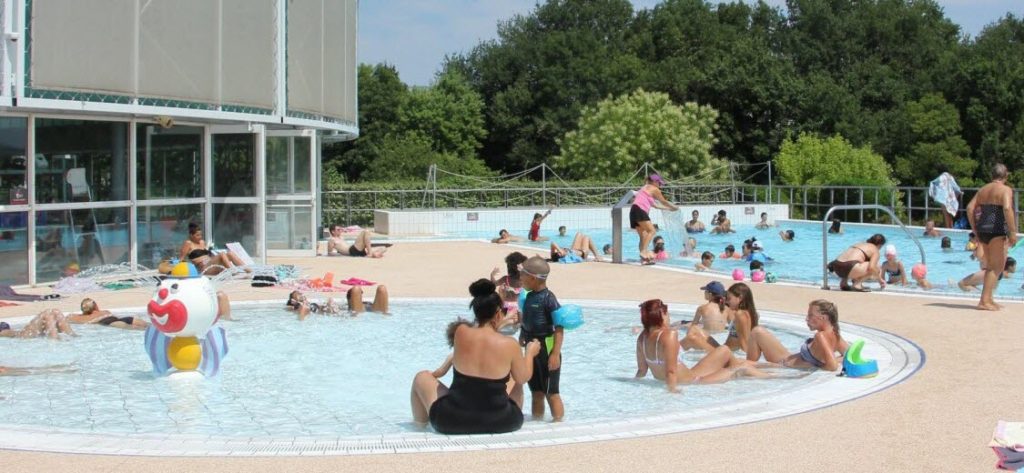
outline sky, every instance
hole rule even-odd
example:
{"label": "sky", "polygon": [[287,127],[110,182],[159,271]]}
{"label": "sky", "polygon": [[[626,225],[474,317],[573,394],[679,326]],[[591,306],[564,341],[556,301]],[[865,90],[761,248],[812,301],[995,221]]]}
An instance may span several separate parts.
{"label": "sky", "polygon": [[[429,85],[447,54],[467,52],[481,41],[497,38],[497,22],[511,18],[514,14],[528,14],[536,4],[536,0],[360,0],[359,7],[358,59],[362,63],[388,63],[396,66],[403,81],[410,85]],[[987,25],[1010,13],[1024,17],[1024,0],[937,0],[951,20],[961,26],[964,33],[975,36]],[[631,0],[635,8],[649,8],[659,3],[659,0]],[[767,4],[783,7],[786,0],[766,0]]]}

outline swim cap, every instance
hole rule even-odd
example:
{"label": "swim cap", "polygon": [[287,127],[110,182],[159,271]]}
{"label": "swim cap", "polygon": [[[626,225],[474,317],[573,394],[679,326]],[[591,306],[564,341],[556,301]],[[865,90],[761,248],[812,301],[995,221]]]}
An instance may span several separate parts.
{"label": "swim cap", "polygon": [[534,256],[526,260],[523,264],[522,271],[539,279],[546,279],[550,271],[550,268],[546,260],[538,256]]}
{"label": "swim cap", "polygon": [[885,252],[883,253],[887,256],[890,255],[895,256],[897,255],[897,251],[895,246],[891,244],[890,244],[885,247]]}
{"label": "swim cap", "polygon": [[913,266],[911,271],[912,275],[915,279],[924,279],[927,274],[927,269],[924,263],[918,263]]}

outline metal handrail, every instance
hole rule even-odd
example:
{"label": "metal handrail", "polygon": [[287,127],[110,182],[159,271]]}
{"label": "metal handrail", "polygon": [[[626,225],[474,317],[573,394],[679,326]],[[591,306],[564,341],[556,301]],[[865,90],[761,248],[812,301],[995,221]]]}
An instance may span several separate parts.
{"label": "metal handrail", "polygon": [[912,240],[917,246],[920,252],[921,258],[921,264],[926,264],[925,256],[925,252],[921,243],[907,228],[891,209],[880,205],[868,204],[864,205],[844,205],[831,207],[826,213],[822,221],[823,268],[823,278],[822,289],[828,290],[830,288],[828,284],[828,253],[827,248],[830,217],[835,210],[878,210],[887,213]]}

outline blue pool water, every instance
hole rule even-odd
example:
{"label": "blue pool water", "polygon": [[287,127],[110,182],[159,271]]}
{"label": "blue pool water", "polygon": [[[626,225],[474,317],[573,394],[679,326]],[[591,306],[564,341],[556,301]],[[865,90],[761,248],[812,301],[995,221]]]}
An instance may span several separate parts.
{"label": "blue pool water", "polygon": [[[391,317],[368,314],[355,319],[315,316],[301,323],[277,305],[237,307],[240,321],[224,323],[231,349],[218,379],[190,380],[154,377],[142,347],[142,333],[94,326],[79,326],[81,336],[68,341],[0,339],[4,366],[35,366],[54,363],[75,363],[79,372],[0,378],[0,425],[110,433],[200,434],[236,437],[326,435],[371,435],[411,431],[409,399],[410,382],[417,371],[436,368],[448,353],[443,330],[457,316],[468,316],[465,300],[447,299],[422,301],[395,301]],[[587,324],[566,335],[561,390],[567,409],[567,425],[731,403],[735,401],[783,396],[797,386],[835,377],[833,373],[815,372],[799,379],[741,380],[720,385],[686,387],[682,395],[669,395],[659,381],[632,379],[636,369],[634,351],[636,337],[630,328],[639,323],[635,308],[627,309],[586,305]],[[806,334],[775,331],[790,350],[796,350]],[[692,311],[673,305],[673,318],[688,318]],[[686,355],[691,366],[698,357]]]}
{"label": "blue pool water", "polygon": [[[717,258],[728,244],[734,245],[739,253],[744,240],[754,236],[763,243],[765,254],[773,258],[766,269],[781,279],[809,282],[820,285],[822,274],[822,235],[820,222],[781,221],[778,226],[759,231],[751,226],[736,227],[736,233],[724,235],[699,234],[685,235],[679,229],[663,228],[659,232],[666,240],[668,253],[674,257],[661,263],[692,269],[698,258],[678,258],[685,236],[693,236],[698,240],[697,251],[711,251],[716,257],[712,270],[730,274],[739,267],[749,274],[749,263]],[[943,251],[940,247],[940,237],[918,237],[924,249],[928,272],[927,279],[935,286],[932,292],[962,293],[955,283],[980,268],[978,262],[970,259],[971,253],[964,250],[968,239],[967,231],[942,231],[952,239],[952,251]],[[922,259],[917,246],[899,227],[880,225],[858,225],[848,224],[843,226],[844,234],[828,235],[829,260],[833,259],[851,245],[865,240],[877,232],[885,235],[888,243],[895,245],[907,271]],[[610,229],[570,229],[565,237],[559,237],[554,229],[543,228],[541,233],[563,247],[570,246],[575,233],[580,230],[591,236],[598,250],[612,240]],[[638,237],[634,231],[623,230],[623,258],[634,262],[638,261]],[[1024,297],[1019,271],[1013,278],[1000,282],[998,295]],[[787,229],[793,229],[796,236],[793,242],[783,242],[777,232]],[[549,242],[523,242],[547,254]],[[479,238],[492,238],[489,233],[471,232],[461,236]],[[839,279],[830,274],[830,285],[837,287]],[[911,227],[911,232],[916,236],[920,236],[924,230]],[[909,289],[917,288],[908,274]],[[1010,256],[1024,259],[1024,251]]]}

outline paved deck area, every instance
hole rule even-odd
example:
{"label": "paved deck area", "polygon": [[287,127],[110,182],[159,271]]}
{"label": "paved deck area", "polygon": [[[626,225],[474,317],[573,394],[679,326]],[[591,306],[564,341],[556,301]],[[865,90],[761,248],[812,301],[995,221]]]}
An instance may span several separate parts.
{"label": "paved deck area", "polygon": [[[72,464],[75,471],[388,471],[505,471],[538,468],[566,471],[653,471],[657,469],[724,472],[829,470],[838,471],[992,471],[996,457],[986,446],[997,420],[1024,420],[1024,377],[1018,375],[1023,358],[1020,349],[1024,323],[1023,304],[1007,302],[1005,311],[994,313],[974,311],[975,300],[898,295],[825,292],[815,288],[760,284],[753,286],[758,308],[803,313],[809,300],[825,297],[837,302],[842,320],[896,333],[917,343],[928,354],[926,366],[909,380],[888,390],[848,403],[781,419],[712,430],[645,438],[549,447],[478,452],[301,458],[166,458],[44,454],[0,450],[0,464],[5,472],[67,470]],[[340,278],[357,277],[386,283],[394,296],[463,296],[470,281],[490,274],[510,248],[475,242],[440,242],[436,243],[399,243],[383,259],[341,258],[275,258],[272,263],[299,265],[312,275],[331,270]],[[636,300],[659,297],[669,302],[699,302],[707,276],[635,266],[590,263],[555,266],[548,284],[561,298]],[[141,306],[150,294],[146,289],[91,294],[105,307]],[[78,296],[55,303],[36,303],[0,309],[0,316],[27,315],[48,306],[77,311]],[[286,289],[254,289],[236,284],[231,296],[236,300],[285,299]]]}

